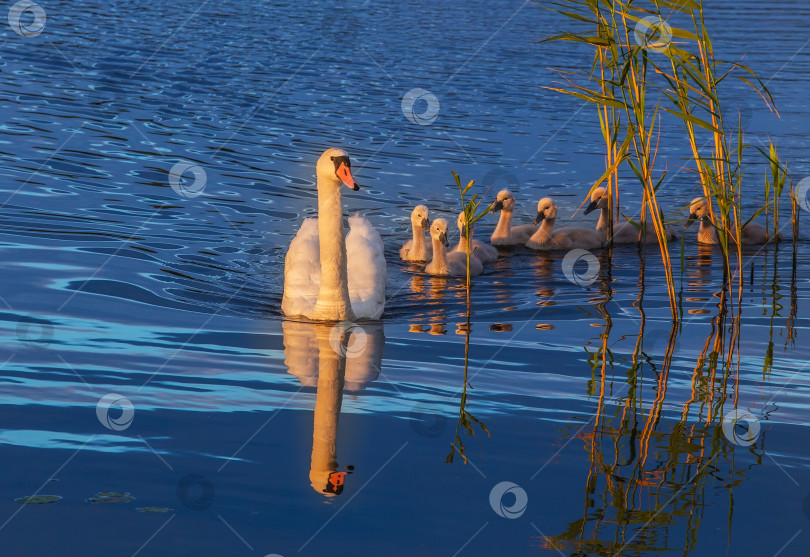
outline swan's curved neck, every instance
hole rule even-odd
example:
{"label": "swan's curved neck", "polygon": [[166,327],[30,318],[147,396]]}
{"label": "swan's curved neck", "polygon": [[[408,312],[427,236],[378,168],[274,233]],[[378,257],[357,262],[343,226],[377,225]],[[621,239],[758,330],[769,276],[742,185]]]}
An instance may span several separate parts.
{"label": "swan's curved neck", "polygon": [[709,219],[701,219],[699,226],[698,239],[699,243],[714,244],[718,243],[715,236],[715,232],[714,228],[708,220]]}
{"label": "swan's curved neck", "polygon": [[419,256],[423,256],[425,253],[425,247],[424,232],[422,227],[416,223],[412,221],[413,247],[413,253]]}
{"label": "swan's curved neck", "polygon": [[[468,248],[469,244],[469,239],[466,237],[460,234],[459,244],[457,245],[456,251],[467,253]],[[472,236],[474,230],[470,229],[470,235]]]}
{"label": "swan's curved neck", "polygon": [[596,230],[601,231],[607,231],[608,227],[609,216],[608,209],[602,206],[599,219],[597,223]]}
{"label": "swan's curved neck", "polygon": [[318,218],[321,277],[320,288],[314,311],[314,319],[318,320],[339,321],[356,319],[351,307],[348,289],[347,258],[343,222],[340,181],[325,180],[318,176],[317,184],[318,192]]}
{"label": "swan's curved neck", "polygon": [[536,234],[536,241],[539,241],[539,243],[545,243],[550,240],[556,222],[556,218],[545,218],[542,223]]}
{"label": "swan's curved neck", "polygon": [[431,272],[445,274],[449,274],[449,267],[447,263],[446,250],[444,244],[437,239],[432,239],[433,257],[430,266]]}
{"label": "swan's curved neck", "polygon": [[511,233],[511,224],[513,215],[513,211],[509,211],[505,209],[501,209],[499,219],[495,229],[491,237],[491,240],[510,239]]}

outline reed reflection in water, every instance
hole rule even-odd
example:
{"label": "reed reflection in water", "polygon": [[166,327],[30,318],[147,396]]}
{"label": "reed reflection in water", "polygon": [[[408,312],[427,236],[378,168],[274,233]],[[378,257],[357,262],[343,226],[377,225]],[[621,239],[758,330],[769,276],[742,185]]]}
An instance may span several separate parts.
{"label": "reed reflection in water", "polygon": [[[685,273],[686,302],[691,302],[688,315],[713,314],[704,343],[681,342],[681,336],[690,324],[690,316],[677,325],[648,320],[645,311],[645,259],[641,258],[636,301],[638,331],[629,361],[616,351],[623,340],[633,340],[630,336],[611,337],[613,322],[610,302],[614,293],[609,277],[603,276],[601,295],[595,306],[604,319],[605,327],[598,352],[589,355],[598,403],[592,417],[571,436],[583,442],[588,467],[581,496],[583,500],[582,516],[569,522],[565,532],[542,538],[539,544],[546,549],[568,551],[573,555],[639,555],[675,549],[687,556],[696,548],[709,495],[727,490],[726,535],[731,539],[735,491],[766,456],[776,462],[767,452],[760,422],[771,418],[773,398],[761,393],[752,411],[742,407],[740,381],[742,304],[732,299],[712,275],[715,253],[711,247],[700,246]],[[769,310],[769,343],[763,356],[765,376],[773,363],[773,334],[784,318],[782,334],[789,340],[795,338],[796,300],[783,316],[777,250],[770,265],[762,264],[762,280],[756,282],[751,268],[750,291],[761,291],[761,308],[745,307],[746,312]],[[688,400],[667,397],[671,370],[676,354],[678,365],[693,361]]]}

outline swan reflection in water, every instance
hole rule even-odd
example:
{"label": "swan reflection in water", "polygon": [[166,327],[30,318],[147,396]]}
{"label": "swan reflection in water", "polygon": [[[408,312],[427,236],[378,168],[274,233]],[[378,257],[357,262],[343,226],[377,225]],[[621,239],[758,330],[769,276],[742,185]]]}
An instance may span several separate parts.
{"label": "swan reflection in water", "polygon": [[344,390],[351,392],[361,391],[379,375],[385,338],[381,322],[357,324],[346,322],[334,324],[286,321],[282,323],[285,363],[290,373],[296,376],[304,387],[317,387],[316,402],[314,412],[313,443],[309,478],[314,490],[329,497],[341,494],[347,474],[351,473],[352,467],[347,467],[348,472],[340,470],[337,461],[337,431]]}

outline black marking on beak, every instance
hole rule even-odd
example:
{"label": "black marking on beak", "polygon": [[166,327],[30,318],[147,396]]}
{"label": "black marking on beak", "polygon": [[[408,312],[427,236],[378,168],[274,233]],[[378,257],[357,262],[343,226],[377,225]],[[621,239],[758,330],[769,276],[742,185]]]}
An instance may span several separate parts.
{"label": "black marking on beak", "polygon": [[329,159],[333,161],[336,172],[338,168],[339,168],[341,164],[345,163],[351,169],[351,165],[349,157],[345,155],[342,156],[331,156]]}
{"label": "black marking on beak", "polygon": [[684,229],[688,228],[697,220],[698,220],[697,214],[693,212],[689,215],[688,219],[684,225]]}
{"label": "black marking on beak", "polygon": [[449,242],[448,242],[446,233],[442,231],[439,235],[439,240],[445,247],[449,247]]}
{"label": "black marking on beak", "polygon": [[497,202],[493,204],[492,208],[490,209],[490,213],[493,213],[502,210],[504,205],[502,201],[497,201]]}
{"label": "black marking on beak", "polygon": [[429,228],[429,222],[428,218],[423,218],[421,222],[421,225],[423,229],[425,229]]}
{"label": "black marking on beak", "polygon": [[331,156],[330,158],[334,163],[336,175],[348,186],[355,191],[359,191],[360,187],[359,183],[352,177],[352,184],[345,183],[344,177],[339,175],[338,173],[340,169],[341,165],[345,164],[347,168],[351,171],[351,163],[349,157],[345,155],[341,156]]}
{"label": "black marking on beak", "polygon": [[598,203],[598,201],[591,201],[591,202],[588,206],[584,211],[582,214],[587,215],[591,212],[597,209]]}
{"label": "black marking on beak", "polygon": [[533,222],[532,223],[533,226],[537,226],[537,224],[545,219],[545,217],[544,212],[538,212]]}

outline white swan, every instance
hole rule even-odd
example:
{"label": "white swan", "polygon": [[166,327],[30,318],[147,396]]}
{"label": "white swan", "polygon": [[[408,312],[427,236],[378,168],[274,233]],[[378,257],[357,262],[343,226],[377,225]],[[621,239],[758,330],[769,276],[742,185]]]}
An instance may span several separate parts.
{"label": "white swan", "polygon": [[[471,247],[474,250],[471,255],[474,256],[483,263],[491,263],[496,262],[499,256],[497,249],[473,238],[472,240]],[[465,234],[466,215],[461,211],[457,219],[457,224],[460,234],[460,239],[455,251],[466,254],[468,244],[468,240]],[[471,236],[473,235],[474,225],[470,229]]]}
{"label": "white swan", "polygon": [[302,316],[313,320],[336,321],[379,318],[384,308],[384,292],[387,273],[382,240],[377,232],[366,219],[356,216],[349,219],[350,233],[344,237],[344,231],[340,182],[357,191],[360,186],[352,177],[350,159],[343,150],[333,148],[325,151],[318,160],[316,168],[318,196],[318,218],[305,220],[289,247],[285,261],[285,276],[282,310],[286,316]]}
{"label": "white swan", "polygon": [[491,212],[500,211],[499,220],[491,236],[490,243],[496,246],[508,246],[521,244],[525,244],[536,230],[536,226],[526,225],[511,226],[511,224],[516,203],[514,196],[509,190],[501,190],[498,194],[495,203],[491,209]]}
{"label": "white swan", "polygon": [[[425,271],[429,274],[437,276],[466,276],[467,269],[466,260],[466,254],[455,251],[447,253],[446,249],[449,244],[447,240],[448,222],[440,217],[432,222],[430,229],[433,251],[433,260],[426,266]],[[475,257],[470,257],[470,276],[480,275],[483,271],[483,264]]]}
{"label": "white swan", "polygon": [[593,230],[581,228],[567,227],[554,230],[558,210],[556,203],[550,198],[544,198],[539,201],[537,216],[533,224],[542,223],[540,227],[526,243],[526,247],[537,250],[568,250],[576,248],[589,250],[602,247],[604,241],[601,234]]}
{"label": "white swan", "polygon": [[[714,226],[712,224],[710,207],[707,199],[700,197],[694,199],[690,205],[690,215],[683,228],[688,228],[694,222],[699,220],[700,224],[698,234],[698,243],[703,244],[718,244]],[[782,236],[781,232],[774,235],[773,231],[768,231],[765,227],[757,223],[750,222],[743,227],[741,234],[742,245],[760,245],[768,243],[775,243],[781,240]]]}
{"label": "white swan", "polygon": [[425,230],[429,228],[429,212],[426,206],[422,205],[418,205],[413,210],[411,216],[412,232],[413,236],[412,239],[405,243],[400,250],[400,256],[402,260],[409,261],[430,261],[432,254],[432,244],[426,244],[424,234]]}
{"label": "white swan", "polygon": [[[607,240],[608,220],[609,215],[608,208],[608,194],[606,188],[598,187],[591,193],[590,203],[582,214],[587,215],[597,209],[601,209],[600,217],[596,226],[596,230],[601,233],[603,240]],[[613,223],[613,244],[626,244],[630,243],[637,244],[641,241],[641,230],[629,222]],[[645,236],[647,244],[658,243],[654,225],[648,219],[645,223],[646,232]],[[671,226],[665,225],[668,241],[674,241],[680,239],[677,230]]]}

